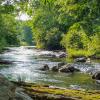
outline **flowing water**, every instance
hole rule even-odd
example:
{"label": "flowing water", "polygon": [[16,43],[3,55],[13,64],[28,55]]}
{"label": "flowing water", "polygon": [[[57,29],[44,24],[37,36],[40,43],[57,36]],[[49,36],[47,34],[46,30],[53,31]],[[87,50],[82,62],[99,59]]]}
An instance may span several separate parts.
{"label": "flowing water", "polygon": [[86,64],[82,63],[74,64],[75,66],[81,70],[81,72],[74,73],[72,74],[60,73],[49,71],[42,71],[38,70],[44,65],[42,64],[48,64],[50,67],[51,68],[59,63],[59,61],[52,61],[51,59],[39,56],[41,54],[46,54],[50,52],[51,51],[43,51],[35,49],[35,47],[10,47],[9,49],[2,54],[0,54],[0,59],[7,61],[11,61],[12,63],[13,64],[4,65],[0,65],[0,73],[2,74],[10,80],[17,81],[20,79],[23,81],[27,82],[31,82],[39,84],[46,84],[61,87],[67,88],[71,88],[78,89],[76,88],[89,89],[100,89],[100,84],[98,84],[93,80],[91,79],[91,75],[88,74],[89,71],[94,72],[95,70],[99,70],[100,66],[100,63],[96,62],[92,62],[92,64]]}

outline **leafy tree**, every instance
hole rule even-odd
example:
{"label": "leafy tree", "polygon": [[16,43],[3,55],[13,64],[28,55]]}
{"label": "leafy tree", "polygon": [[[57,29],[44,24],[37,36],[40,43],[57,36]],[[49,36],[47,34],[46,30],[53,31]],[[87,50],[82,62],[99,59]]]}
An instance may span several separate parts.
{"label": "leafy tree", "polygon": [[[32,23],[32,27],[34,34],[34,38],[36,42],[38,48],[45,48],[50,49],[50,48],[54,49],[57,47],[61,49],[61,43],[65,47],[67,52],[72,51],[74,52],[70,52],[70,56],[71,54],[71,53],[75,52],[77,56],[77,52],[79,52],[79,55],[85,56],[89,56],[95,54],[98,47],[100,31],[100,17],[99,19],[100,13],[100,5],[99,0],[59,0],[34,0],[33,3],[33,14],[34,14]],[[95,44],[95,46],[91,47],[90,46],[91,43]],[[82,54],[83,50],[85,52]],[[63,40],[62,38],[63,35]],[[95,41],[96,39],[96,43]]]}
{"label": "leafy tree", "polygon": [[1,0],[0,5],[0,9],[1,7],[0,12],[0,48],[2,51],[2,48],[8,45],[13,45],[18,44],[17,35],[17,31],[16,27],[17,25],[17,21],[15,19],[15,15],[12,13],[14,13],[14,9],[13,5],[11,5],[8,3],[2,5],[3,0],[2,2]]}

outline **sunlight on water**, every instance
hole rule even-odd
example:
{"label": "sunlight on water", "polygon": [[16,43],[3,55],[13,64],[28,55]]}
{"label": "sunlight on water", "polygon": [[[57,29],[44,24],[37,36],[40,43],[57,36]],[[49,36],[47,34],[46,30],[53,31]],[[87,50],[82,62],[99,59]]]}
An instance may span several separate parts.
{"label": "sunlight on water", "polygon": [[[7,67],[1,67],[0,69],[0,73],[1,73],[5,76],[10,80],[12,80],[19,81],[19,80],[28,82],[41,83],[45,84],[58,86],[63,87],[71,87],[75,86],[75,88],[78,87],[91,88],[89,87],[94,88],[98,87],[94,84],[89,75],[87,75],[80,73],[75,73],[74,75],[62,73],[55,73],[50,71],[44,72],[46,71],[40,71],[39,68],[41,68],[44,64],[48,64],[50,68],[58,64],[58,62],[51,61],[47,58],[40,57],[39,55],[48,54],[54,53],[51,51],[44,51],[38,50],[33,47],[26,47],[22,46],[20,47],[13,47],[9,48],[9,50],[3,54],[0,54],[0,58],[2,58],[4,60],[10,61],[14,64],[12,64]],[[83,73],[88,72],[93,69],[100,69],[100,64],[98,63],[90,64],[85,64],[77,63],[79,64],[74,64],[75,67],[80,69]]]}
{"label": "sunlight on water", "polygon": [[6,53],[2,55],[4,60],[6,60],[13,61],[13,65],[12,66],[7,68],[3,68],[0,72],[6,76],[12,78],[10,79],[18,80],[19,76],[22,80],[26,81],[35,82],[36,80],[40,80],[41,77],[44,77],[44,74],[38,70],[36,69],[40,69],[38,68],[44,65],[42,64],[48,63],[50,65],[56,64],[56,61],[55,63],[53,62],[48,61],[47,59],[42,59],[40,58],[36,59],[33,58],[37,56],[35,55],[39,56],[37,55],[41,53],[37,53],[41,51],[35,50],[33,50],[34,47],[30,49],[29,49],[26,47],[22,46],[18,48],[16,47],[14,47],[10,48],[10,52],[6,52]]}

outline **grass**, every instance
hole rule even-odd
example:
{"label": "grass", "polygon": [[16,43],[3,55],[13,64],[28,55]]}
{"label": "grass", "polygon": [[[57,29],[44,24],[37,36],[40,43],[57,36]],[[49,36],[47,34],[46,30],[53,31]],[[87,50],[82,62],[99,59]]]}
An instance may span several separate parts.
{"label": "grass", "polygon": [[68,49],[68,57],[71,58],[84,57],[82,56],[88,57],[94,54],[94,52],[93,51],[85,50],[80,50]]}

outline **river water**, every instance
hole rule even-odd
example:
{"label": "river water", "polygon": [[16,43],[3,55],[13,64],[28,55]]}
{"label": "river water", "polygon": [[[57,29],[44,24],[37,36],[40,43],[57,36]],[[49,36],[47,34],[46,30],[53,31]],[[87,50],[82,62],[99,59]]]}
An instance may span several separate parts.
{"label": "river water", "polygon": [[0,73],[2,74],[10,80],[17,81],[20,79],[23,81],[28,82],[40,84],[46,84],[54,86],[62,87],[66,88],[83,89],[100,89],[100,84],[96,83],[93,79],[92,81],[91,75],[90,75],[87,73],[91,70],[99,70],[100,66],[100,63],[96,62],[94,62],[91,64],[86,64],[82,63],[74,64],[82,71],[80,72],[74,73],[72,74],[60,73],[49,71],[42,71],[38,70],[45,64],[48,64],[50,67],[51,68],[59,63],[59,61],[52,61],[51,59],[39,56],[41,54],[49,53],[51,51],[43,51],[35,49],[35,47],[25,47],[21,46],[23,47],[11,47],[6,51],[2,54],[0,54],[0,59],[7,61],[11,61],[12,63],[13,64],[4,65],[0,65]]}

